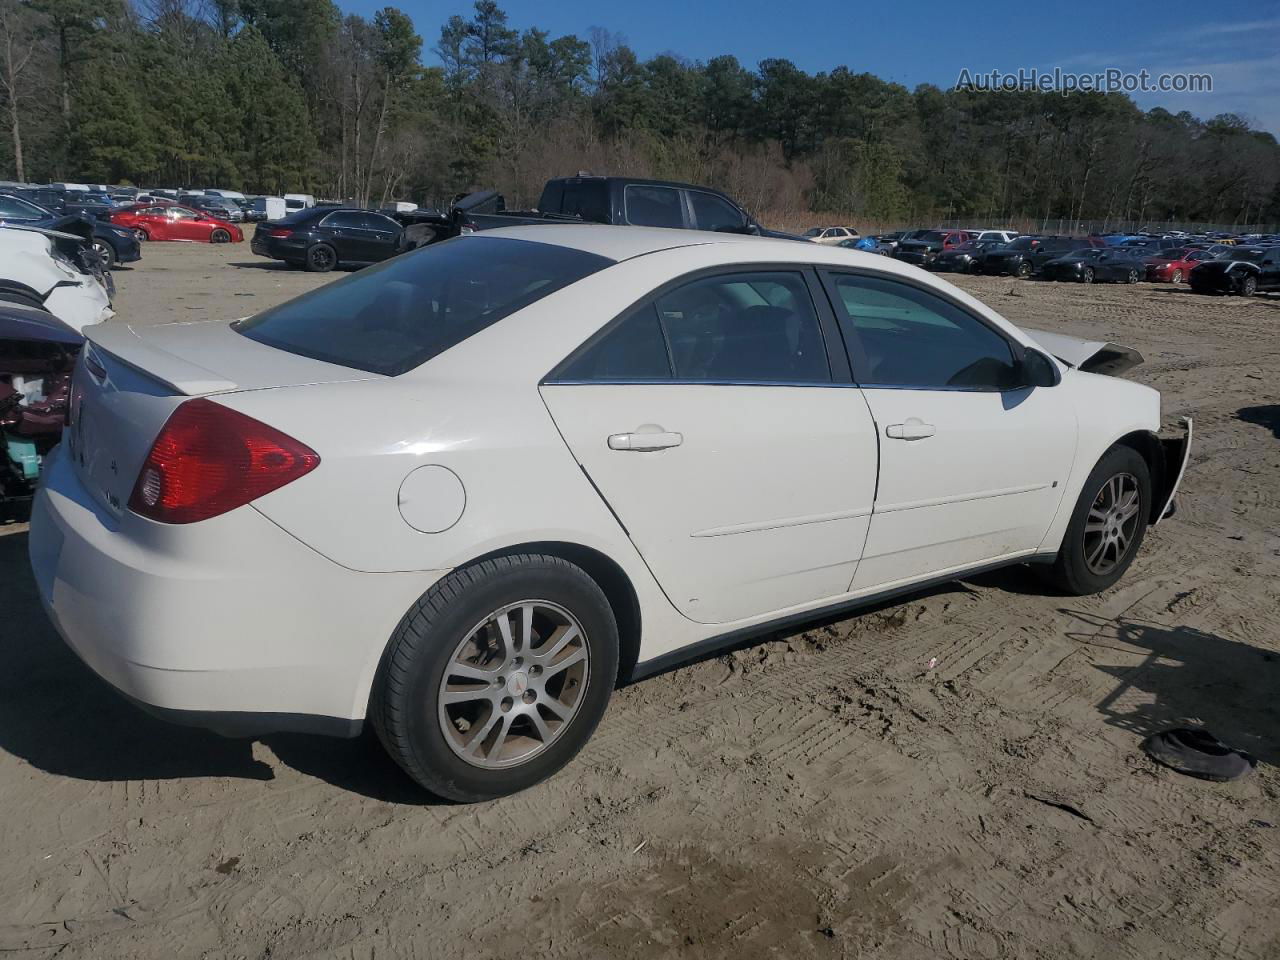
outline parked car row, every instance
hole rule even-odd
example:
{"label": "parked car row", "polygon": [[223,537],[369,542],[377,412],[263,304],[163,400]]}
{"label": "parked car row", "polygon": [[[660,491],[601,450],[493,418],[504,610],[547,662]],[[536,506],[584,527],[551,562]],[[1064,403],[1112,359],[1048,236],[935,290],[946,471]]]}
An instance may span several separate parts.
{"label": "parked car row", "polygon": [[[1077,237],[1054,235],[1013,235],[1010,231],[923,229],[871,237],[877,251],[935,272],[958,272],[1085,283],[1146,281],[1190,285],[1195,292],[1252,295],[1257,292],[1280,289],[1280,236],[1231,237],[1184,234],[1173,235],[1117,234]],[[862,240],[839,245],[868,249]]]}

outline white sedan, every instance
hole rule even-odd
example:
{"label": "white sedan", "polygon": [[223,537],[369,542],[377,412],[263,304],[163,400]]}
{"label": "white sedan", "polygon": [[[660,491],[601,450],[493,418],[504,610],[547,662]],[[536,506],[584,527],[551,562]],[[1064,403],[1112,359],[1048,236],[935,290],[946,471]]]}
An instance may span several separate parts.
{"label": "white sedan", "polygon": [[486,232],[441,243],[359,272],[246,320],[133,327],[119,322],[91,328],[76,376],[68,438],[50,458],[31,522],[30,557],[44,605],[65,639],[92,668],[140,705],[173,719],[235,734],[294,729],[352,736],[371,719],[389,753],[425,788],[458,801],[490,798],[528,787],[566,764],[591,736],[615,685],[742,638],[1004,564],[1038,563],[1060,590],[1084,594],[1112,586],[1130,564],[1148,527],[1168,513],[1190,438],[1159,440],[1160,398],[1152,389],[1066,363],[1117,371],[1139,358],[1119,347],[1027,334],[953,286],[906,264],[844,249],[724,234],[595,225],[543,225]]}
{"label": "white sedan", "polygon": [[84,245],[85,240],[75,235],[29,226],[7,225],[0,228],[0,299],[46,311],[77,331],[90,324],[101,323],[112,316],[110,291],[103,276],[87,272],[73,262],[58,246],[70,249]]}

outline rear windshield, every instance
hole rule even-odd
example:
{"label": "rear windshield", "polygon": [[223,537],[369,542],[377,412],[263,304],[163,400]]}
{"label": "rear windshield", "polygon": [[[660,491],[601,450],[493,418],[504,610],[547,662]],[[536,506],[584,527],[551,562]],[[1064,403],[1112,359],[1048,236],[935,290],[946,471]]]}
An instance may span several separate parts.
{"label": "rear windshield", "polygon": [[237,331],[249,338],[295,354],[388,376],[396,376],[416,367],[516,311],[611,264],[613,260],[570,248],[507,238],[461,237],[437,244],[363,270],[236,324]]}

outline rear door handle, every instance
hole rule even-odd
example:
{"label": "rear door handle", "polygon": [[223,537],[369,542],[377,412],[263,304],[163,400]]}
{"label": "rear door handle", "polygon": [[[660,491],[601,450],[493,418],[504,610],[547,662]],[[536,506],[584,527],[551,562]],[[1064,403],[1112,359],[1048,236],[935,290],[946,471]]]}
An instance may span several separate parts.
{"label": "rear door handle", "polygon": [[659,427],[645,425],[633,432],[610,435],[607,439],[608,448],[617,451],[654,451],[678,446],[684,441],[681,433],[664,431]]}
{"label": "rear door handle", "polygon": [[928,438],[936,434],[936,429],[934,425],[925,423],[917,418],[909,418],[905,423],[886,426],[886,434],[887,438],[911,441]]}

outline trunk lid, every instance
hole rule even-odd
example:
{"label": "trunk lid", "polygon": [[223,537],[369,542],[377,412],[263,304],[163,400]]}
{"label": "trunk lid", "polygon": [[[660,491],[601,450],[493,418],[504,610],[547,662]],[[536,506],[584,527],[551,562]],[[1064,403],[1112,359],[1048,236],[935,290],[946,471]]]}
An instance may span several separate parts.
{"label": "trunk lid", "polygon": [[67,447],[74,470],[94,500],[117,517],[122,514],[143,463],[156,436],[176,407],[188,397],[319,383],[376,378],[368,373],[290,354],[239,335],[225,321],[134,327],[116,322],[86,328],[87,342],[75,369],[71,401],[70,424],[66,432]]}

